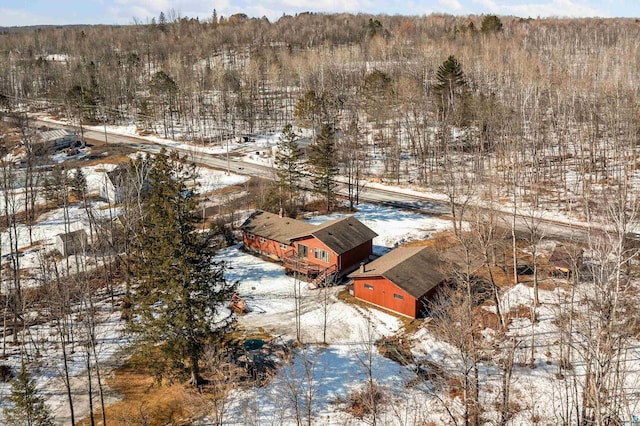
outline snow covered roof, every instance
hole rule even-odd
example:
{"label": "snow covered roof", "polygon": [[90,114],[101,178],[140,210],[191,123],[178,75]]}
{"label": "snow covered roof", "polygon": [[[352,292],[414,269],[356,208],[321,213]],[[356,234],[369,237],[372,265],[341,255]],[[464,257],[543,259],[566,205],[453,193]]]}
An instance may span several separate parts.
{"label": "snow covered roof", "polygon": [[445,275],[441,272],[442,264],[437,252],[432,247],[401,247],[393,250],[381,257],[366,265],[364,271],[359,270],[350,274],[349,277],[353,278],[376,277],[384,277],[417,299],[422,297],[446,279]]}

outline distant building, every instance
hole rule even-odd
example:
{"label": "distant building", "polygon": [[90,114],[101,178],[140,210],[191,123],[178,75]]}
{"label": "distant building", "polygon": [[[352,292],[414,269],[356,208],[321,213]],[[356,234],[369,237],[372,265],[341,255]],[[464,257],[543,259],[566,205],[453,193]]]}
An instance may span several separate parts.
{"label": "distant building", "polygon": [[401,247],[395,249],[366,265],[362,264],[359,270],[348,275],[354,280],[353,291],[355,297],[372,304],[398,313],[411,318],[416,318],[423,315],[428,301],[433,298],[439,286],[446,281],[447,277],[443,272],[443,263],[435,249],[428,247]]}
{"label": "distant building", "polygon": [[121,163],[114,169],[106,173],[106,176],[104,181],[100,188],[100,197],[105,200],[113,204],[120,203],[124,200],[126,185],[128,177],[128,163]]}
{"label": "distant building", "polygon": [[38,134],[37,142],[41,144],[46,150],[59,150],[77,146],[78,145],[82,145],[82,140],[76,132],[71,131],[64,129],[55,129],[53,130],[45,131]]}
{"label": "distant building", "polygon": [[352,216],[317,225],[262,211],[257,211],[248,218],[242,226],[244,244],[247,249],[283,262],[286,268],[302,273],[310,279],[313,285],[319,285],[324,280],[344,275],[356,269],[361,262],[367,261],[372,253],[372,241],[377,234]]}
{"label": "distant building", "polygon": [[75,254],[81,254],[85,252],[88,245],[87,233],[81,229],[79,230],[66,233],[57,234],[55,241],[55,247],[64,257]]}
{"label": "distant building", "polygon": [[147,177],[148,167],[144,165],[142,168],[132,167],[132,164],[138,164],[122,162],[114,169],[106,173],[106,177],[100,188],[100,197],[108,202],[116,204],[124,202],[127,192],[132,196],[142,196],[146,195],[150,187]]}

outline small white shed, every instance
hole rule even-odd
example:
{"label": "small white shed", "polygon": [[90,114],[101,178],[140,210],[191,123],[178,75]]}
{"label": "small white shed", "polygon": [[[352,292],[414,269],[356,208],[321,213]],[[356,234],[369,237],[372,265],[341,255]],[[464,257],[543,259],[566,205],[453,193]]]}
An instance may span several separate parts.
{"label": "small white shed", "polygon": [[57,234],[55,241],[55,247],[64,257],[71,255],[84,253],[88,247],[88,240],[86,232],[82,229],[66,233]]}

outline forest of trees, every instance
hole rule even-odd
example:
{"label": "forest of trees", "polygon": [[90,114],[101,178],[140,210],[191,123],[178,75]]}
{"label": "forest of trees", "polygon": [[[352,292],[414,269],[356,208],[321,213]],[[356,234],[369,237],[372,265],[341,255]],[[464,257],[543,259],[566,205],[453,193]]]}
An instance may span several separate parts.
{"label": "forest of trees", "polygon": [[[0,34],[0,93],[7,111],[27,105],[81,122],[124,124],[135,123],[140,132],[154,132],[164,137],[190,140],[199,144],[219,144],[232,135],[279,130],[290,123],[317,129],[328,123],[337,131],[338,166],[344,173],[358,163],[358,173],[396,183],[410,183],[441,191],[451,182],[485,184],[491,180],[500,195],[528,206],[536,203],[536,193],[547,205],[589,219],[594,205],[587,200],[634,177],[638,118],[635,110],[638,88],[637,52],[638,23],[629,19],[538,20],[489,16],[461,17],[434,15],[420,17],[306,14],[282,17],[276,22],[237,15],[201,21],[172,15],[157,23],[124,26],[72,27],[16,30]],[[354,141],[362,155],[348,155],[347,128],[359,134]],[[376,161],[382,163],[383,171],[371,169]]]}
{"label": "forest of trees", "polygon": [[[354,208],[365,181],[389,183],[446,195],[455,239],[462,249],[454,285],[430,305],[433,334],[454,347],[458,368],[424,386],[424,393],[439,399],[446,391],[462,393],[462,408],[455,413],[440,399],[453,424],[481,424],[484,406],[495,408],[495,424],[508,424],[515,398],[511,392],[516,357],[533,370],[537,336],[510,333],[510,318],[500,303],[503,291],[492,273],[499,251],[506,271],[508,249],[512,251],[510,285],[518,284],[518,251],[525,244],[533,267],[531,323],[536,323],[541,302],[537,258],[545,236],[541,228],[544,212],[560,211],[587,224],[607,224],[605,229],[588,228],[582,242],[590,257],[584,276],[570,275],[566,292],[558,291],[553,323],[560,353],[554,390],[559,394],[554,412],[557,424],[605,424],[630,417],[627,357],[635,344],[637,329],[633,303],[636,249],[625,238],[637,221],[637,205],[640,68],[638,64],[640,23],[629,19],[526,19],[490,16],[391,16],[307,14],[281,17],[277,22],[237,15],[225,18],[214,14],[208,21],[171,16],[127,26],[83,26],[11,30],[0,33],[0,112],[17,116],[24,148],[24,188],[15,190],[16,172],[5,154],[0,162],[1,218],[13,253],[18,253],[18,225],[32,226],[38,218],[38,188],[50,206],[67,210],[74,202],[94,218],[82,171],[52,165],[45,174],[24,111],[49,113],[77,124],[135,125],[139,132],[204,145],[220,145],[239,135],[281,131],[274,167],[275,181],[261,207],[295,216],[303,204],[299,186],[306,172],[326,211],[335,208],[338,173],[347,185],[350,208]],[[27,310],[37,311],[53,321],[64,364],[60,371],[73,424],[74,420],[73,386],[66,359],[81,351],[86,361],[90,397],[104,394],[100,360],[95,348],[95,305],[99,297],[121,307],[123,319],[145,355],[157,362],[151,367],[159,382],[174,374],[196,386],[204,381],[202,372],[218,362],[209,351],[219,335],[210,320],[235,287],[224,279],[224,266],[214,261],[217,230],[196,232],[197,193],[187,185],[195,179],[193,167],[164,152],[155,157],[133,159],[126,170],[128,184],[117,220],[91,222],[94,268],[81,261],[61,272],[52,257],[39,258],[40,293],[24,292],[19,255],[8,258],[4,280],[4,325],[18,345],[18,330],[28,332]],[[49,424],[50,417],[24,367],[14,382],[12,418]],[[495,335],[483,336],[477,307],[485,303],[495,309]],[[486,287],[479,293],[471,268],[473,257],[487,270]],[[296,131],[304,129],[313,139],[304,168]],[[494,212],[506,207],[513,210],[511,236]],[[527,232],[516,235],[516,213],[524,214]],[[370,423],[376,424],[377,404],[372,397]],[[37,349],[24,350],[24,360],[37,359]],[[40,408],[35,412],[18,410],[22,403]],[[369,394],[376,390],[370,366]],[[10,149],[3,138],[3,154]],[[478,200],[490,209],[477,208]]]}

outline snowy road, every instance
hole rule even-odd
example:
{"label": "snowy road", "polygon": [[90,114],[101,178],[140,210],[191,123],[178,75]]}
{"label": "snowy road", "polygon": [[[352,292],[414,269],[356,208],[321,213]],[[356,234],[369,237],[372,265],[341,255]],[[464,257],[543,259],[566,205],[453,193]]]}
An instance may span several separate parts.
{"label": "snowy road", "polygon": [[[224,154],[213,154],[202,148],[196,146],[185,148],[185,144],[171,141],[155,142],[144,138],[114,133],[109,130],[99,131],[85,129],[84,134],[85,139],[99,141],[126,146],[132,149],[153,153],[159,152],[163,147],[176,150],[198,164],[239,174],[267,179],[272,179],[274,175],[271,167],[240,160]],[[418,194],[414,191],[402,191],[392,187],[384,189],[376,186],[366,185],[360,193],[360,201],[374,202],[393,207],[411,210],[426,214],[439,216],[448,214],[450,210],[448,202],[435,198]],[[547,218],[541,215],[534,220],[540,223],[539,228],[547,238],[586,241],[588,228],[588,224],[575,221],[563,221]],[[516,231],[526,234],[532,223],[532,216],[519,212],[516,219]],[[511,212],[504,210],[496,211],[499,217],[499,224],[510,230],[513,218]],[[46,121],[35,120],[35,125],[76,130],[72,127]],[[348,192],[345,184],[340,184],[337,189],[338,194],[346,197]],[[640,239],[632,233],[627,236],[632,239]],[[593,228],[602,228],[592,224]]]}

